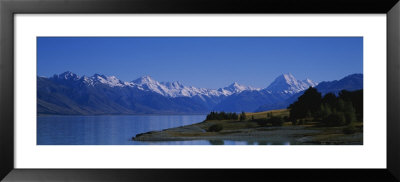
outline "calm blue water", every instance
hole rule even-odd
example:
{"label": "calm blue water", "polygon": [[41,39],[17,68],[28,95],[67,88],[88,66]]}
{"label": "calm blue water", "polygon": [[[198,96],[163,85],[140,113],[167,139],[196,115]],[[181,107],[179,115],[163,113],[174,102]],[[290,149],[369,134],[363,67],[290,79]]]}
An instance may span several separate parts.
{"label": "calm blue water", "polygon": [[246,145],[263,144],[263,143],[240,141],[230,141],[224,140],[210,141],[206,140],[186,141],[151,142],[132,141],[131,138],[137,134],[145,132],[170,128],[202,122],[206,116],[204,115],[145,115],[137,116],[128,115],[124,116],[37,116],[37,144],[40,145]]}
{"label": "calm blue water", "polygon": [[[149,143],[132,141],[131,138],[137,134],[145,132],[170,128],[201,122],[205,119],[205,115],[141,115],[137,116],[127,115],[122,116],[37,116],[37,144],[40,145],[122,145],[145,144],[151,144]],[[182,144],[178,142],[175,144]]]}

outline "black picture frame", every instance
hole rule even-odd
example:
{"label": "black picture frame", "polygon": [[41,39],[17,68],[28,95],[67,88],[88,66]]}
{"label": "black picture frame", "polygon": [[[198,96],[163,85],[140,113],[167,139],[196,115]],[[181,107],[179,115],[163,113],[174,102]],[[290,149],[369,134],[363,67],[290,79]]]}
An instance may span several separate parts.
{"label": "black picture frame", "polygon": [[[300,1],[286,0],[245,1],[239,0],[221,0],[217,1],[207,0],[117,0],[13,0],[0,0],[0,105],[0,179],[7,181],[170,181],[219,181],[231,178],[236,180],[255,181],[261,180],[282,181],[387,181],[400,181],[400,122],[400,114],[399,110],[400,98],[398,94],[400,90],[400,50],[400,3],[396,0],[304,0]],[[13,15],[19,13],[133,13],[236,13],[240,14],[259,13],[380,13],[387,15],[387,169],[229,169],[97,169],[14,169],[14,19]]]}

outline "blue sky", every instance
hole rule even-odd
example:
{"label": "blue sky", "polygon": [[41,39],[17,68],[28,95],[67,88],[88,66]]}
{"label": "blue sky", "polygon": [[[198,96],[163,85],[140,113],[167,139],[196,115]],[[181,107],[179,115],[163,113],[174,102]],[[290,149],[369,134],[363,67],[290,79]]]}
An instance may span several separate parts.
{"label": "blue sky", "polygon": [[179,81],[186,85],[208,88],[217,88],[224,87],[234,82],[255,87],[265,88],[279,75],[285,73],[292,73],[296,78],[301,80],[309,78],[315,81],[328,81],[335,80],[354,73],[363,73],[363,37],[217,37],[57,37],[37,37],[37,64],[38,76],[50,76],[67,71],[73,72],[81,76],[85,75],[90,76],[97,73],[109,76],[113,75],[124,81],[130,81],[145,75],[149,75],[158,81]]}

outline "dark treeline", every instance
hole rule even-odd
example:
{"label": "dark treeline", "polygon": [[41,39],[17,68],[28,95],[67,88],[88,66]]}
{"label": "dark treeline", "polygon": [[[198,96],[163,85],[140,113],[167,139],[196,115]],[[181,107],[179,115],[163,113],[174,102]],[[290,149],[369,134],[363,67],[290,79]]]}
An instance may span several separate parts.
{"label": "dark treeline", "polygon": [[249,120],[255,122],[259,125],[262,126],[282,126],[284,122],[288,121],[287,120],[287,117],[273,116],[267,116],[267,118],[262,118]]}
{"label": "dark treeline", "polygon": [[363,122],[363,90],[351,91],[342,90],[337,97],[335,94],[331,93],[326,94],[324,97],[314,88],[311,87],[305,91],[303,95],[299,97],[297,101],[292,104],[288,107],[290,110],[290,119],[293,124],[302,124],[308,121],[317,121],[330,126],[338,126],[351,124],[351,123],[356,121]]}
{"label": "dark treeline", "polygon": [[207,115],[206,120],[238,120],[239,116],[235,113],[233,113],[227,112],[229,113],[223,112],[211,112],[211,113]]}

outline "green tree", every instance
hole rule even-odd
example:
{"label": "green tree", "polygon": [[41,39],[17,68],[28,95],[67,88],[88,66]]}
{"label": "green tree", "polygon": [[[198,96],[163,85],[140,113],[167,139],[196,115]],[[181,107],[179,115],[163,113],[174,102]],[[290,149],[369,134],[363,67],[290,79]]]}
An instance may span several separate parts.
{"label": "green tree", "polygon": [[244,111],[243,110],[240,116],[240,121],[242,121],[246,120],[246,115]]}
{"label": "green tree", "polygon": [[332,126],[341,126],[346,124],[346,120],[345,116],[343,112],[333,112],[332,114],[327,117],[325,121],[327,125]]}
{"label": "green tree", "polygon": [[361,89],[362,90],[353,91],[349,92],[351,91],[341,90],[343,91],[339,92],[339,98],[340,98],[345,101],[349,101],[352,103],[356,113],[356,120],[362,122],[363,120],[363,90]]}
{"label": "green tree", "polygon": [[337,102],[337,98],[335,94],[331,93],[327,93],[322,99],[322,103],[325,104],[329,105],[330,106],[334,106],[338,103],[335,102]]}
{"label": "green tree", "polygon": [[336,105],[336,110],[340,111],[344,111],[345,109],[345,101],[344,103],[343,99],[338,99],[337,106]]}
{"label": "green tree", "polygon": [[301,124],[312,119],[316,121],[320,121],[328,125],[335,126],[339,126],[352,123],[356,121],[362,121],[363,117],[363,90],[352,91],[348,91],[344,90],[340,91],[338,97],[332,93],[327,93],[323,98],[321,95],[316,89],[310,87],[297,100],[288,107],[290,110],[290,119],[293,125],[296,124]]}
{"label": "green tree", "polygon": [[332,112],[331,107],[327,104],[321,104],[321,112],[320,110],[321,115],[320,116],[322,120],[325,120],[328,116],[332,114]]}
{"label": "green tree", "polygon": [[306,117],[308,119],[310,119],[312,116],[311,111],[309,110],[307,110]]}
{"label": "green tree", "polygon": [[282,126],[284,122],[283,119],[283,118],[275,116],[272,117],[268,119],[268,123],[271,123],[273,127],[274,126]]}
{"label": "green tree", "polygon": [[206,120],[236,120],[238,119],[238,115],[235,113],[216,112],[212,111],[211,113],[206,116]]}
{"label": "green tree", "polygon": [[352,103],[348,101],[349,102],[345,102],[344,107],[344,115],[345,113],[346,124],[350,124],[356,121],[356,112],[354,108]]}
{"label": "green tree", "polygon": [[311,87],[305,91],[304,94],[299,97],[297,101],[292,104],[288,107],[290,110],[290,118],[293,119],[303,119],[307,117],[307,112],[310,111],[312,117],[317,117],[320,110],[321,100],[322,100],[321,93],[318,92],[315,88]]}

